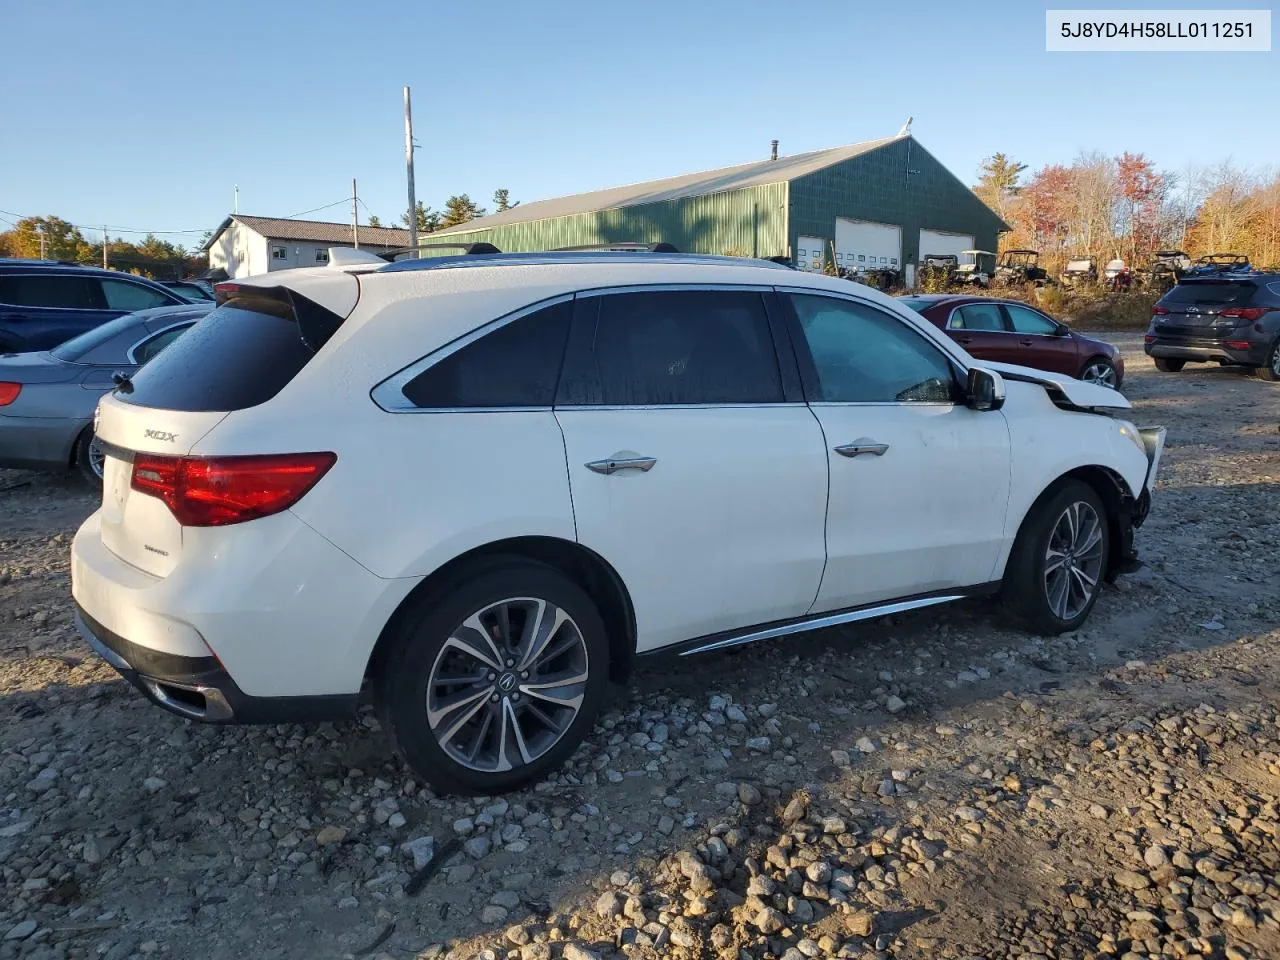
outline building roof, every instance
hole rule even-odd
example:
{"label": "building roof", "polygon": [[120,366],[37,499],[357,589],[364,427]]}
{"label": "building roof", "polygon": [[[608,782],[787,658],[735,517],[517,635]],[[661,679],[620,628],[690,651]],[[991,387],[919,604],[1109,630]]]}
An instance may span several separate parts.
{"label": "building roof", "polygon": [[865,142],[694,173],[563,197],[520,204],[508,210],[432,233],[430,238],[511,224],[710,194],[765,184],[792,180],[895,142],[900,137],[889,137]]}
{"label": "building roof", "polygon": [[[204,252],[210,247],[216,238],[228,228],[234,219],[268,239],[320,242],[347,245],[352,242],[352,228],[350,222],[342,223],[263,217],[235,214],[231,214],[223,221],[199,251]],[[408,246],[410,238],[408,229],[382,227],[359,226],[357,231],[360,245],[376,246],[392,248]]]}

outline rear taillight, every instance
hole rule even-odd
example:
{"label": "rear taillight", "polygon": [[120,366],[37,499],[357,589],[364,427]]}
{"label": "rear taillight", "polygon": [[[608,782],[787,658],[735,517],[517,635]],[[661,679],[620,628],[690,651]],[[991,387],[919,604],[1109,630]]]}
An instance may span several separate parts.
{"label": "rear taillight", "polygon": [[1151,312],[1153,316],[1158,315],[1165,315],[1170,313],[1169,309],[1158,304],[1153,306]]}
{"label": "rear taillight", "polygon": [[1145,334],[1144,337],[1144,343],[1149,344],[1154,342],[1158,338],[1152,334]]}
{"label": "rear taillight", "polygon": [[135,456],[131,481],[132,490],[161,499],[182,526],[218,526],[238,523],[278,513],[297,503],[336,462],[336,454],[329,452],[220,457],[175,457],[141,454]]}
{"label": "rear taillight", "polygon": [[1248,350],[1251,344],[1247,341],[1231,341],[1229,340],[1224,342],[1228,348],[1241,351]]}
{"label": "rear taillight", "polygon": [[1228,308],[1221,311],[1219,315],[1222,318],[1231,318],[1251,321],[1255,321],[1262,318],[1268,310],[1268,308],[1260,307],[1250,307],[1246,308]]}
{"label": "rear taillight", "polygon": [[6,406],[10,404],[17,398],[20,393],[22,388],[22,384],[14,382],[0,382],[0,406]]}

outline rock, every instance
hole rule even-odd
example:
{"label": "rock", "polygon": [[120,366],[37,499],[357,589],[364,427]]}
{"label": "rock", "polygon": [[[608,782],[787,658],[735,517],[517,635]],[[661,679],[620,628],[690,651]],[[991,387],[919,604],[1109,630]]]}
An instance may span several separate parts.
{"label": "rock", "polygon": [[772,745],[771,738],[766,736],[759,736],[746,739],[745,746],[750,750],[763,753],[769,751]]}
{"label": "rock", "polygon": [[31,936],[36,932],[38,925],[36,920],[32,919],[28,919],[20,922],[11,928],[5,935],[4,941],[20,940],[24,940]]}
{"label": "rock", "polygon": [[758,912],[752,921],[759,930],[767,936],[782,930],[786,923],[785,919],[779,911],[771,907],[767,907]]}
{"label": "rock", "polygon": [[473,819],[469,817],[455,819],[452,826],[455,833],[460,836],[468,836],[474,831],[475,825]]}
{"label": "rock", "polygon": [[895,695],[891,695],[887,700],[885,706],[889,713],[896,714],[905,709],[907,705],[905,701]]}
{"label": "rock", "polygon": [[490,925],[495,925],[501,923],[506,920],[509,912],[506,908],[495,904],[491,904],[484,907],[481,912],[480,918],[483,923]]}
{"label": "rock", "polygon": [[846,927],[852,935],[862,937],[869,937],[874,933],[876,924],[876,915],[867,910],[858,910],[847,916]]}
{"label": "rock", "polygon": [[1148,877],[1142,874],[1133,871],[1123,870],[1116,873],[1113,878],[1117,885],[1134,890],[1142,890],[1150,887],[1150,881]]}
{"label": "rock", "polygon": [[854,743],[857,750],[863,753],[868,754],[876,752],[877,748],[874,742],[868,736],[862,736]]}
{"label": "rock", "polygon": [[502,907],[509,910],[514,909],[520,904],[520,898],[519,894],[511,890],[501,890],[492,895],[490,899],[490,903]]}
{"label": "rock", "polygon": [[748,806],[752,806],[759,803],[762,798],[760,791],[754,785],[744,782],[737,785],[737,796],[741,803]]}
{"label": "rock", "polygon": [[510,943],[517,946],[528,944],[532,938],[528,928],[518,924],[510,927],[504,932],[504,938]]}
{"label": "rock", "polygon": [[345,839],[347,832],[346,827],[336,826],[326,826],[317,833],[316,842],[319,846],[332,846],[340,843]]}
{"label": "rock", "polygon": [[1163,848],[1153,844],[1144,851],[1144,861],[1148,867],[1155,869],[1164,866],[1170,862]]}
{"label": "rock", "polygon": [[521,960],[552,960],[552,952],[549,943],[540,943],[534,942],[526,945],[521,948],[519,956]]}
{"label": "rock", "polygon": [[955,813],[956,817],[967,822],[978,822],[984,819],[986,815],[984,811],[973,807],[965,806],[956,807]]}
{"label": "rock", "polygon": [[434,836],[423,836],[412,839],[401,845],[401,850],[412,856],[415,871],[423,869],[430,863],[434,856]]}
{"label": "rock", "polygon": [[473,836],[464,843],[464,849],[468,855],[475,859],[481,859],[489,853],[491,848],[492,842],[488,835]]}
{"label": "rock", "polygon": [[623,907],[623,901],[615,891],[609,890],[600,895],[595,904],[595,911],[598,917],[605,919],[615,918],[622,915]]}
{"label": "rock", "polygon": [[782,816],[782,820],[784,824],[789,825],[795,823],[804,817],[808,806],[808,797],[803,793],[798,793],[789,801],[784,809]]}
{"label": "rock", "polygon": [[395,812],[388,817],[387,825],[393,829],[399,829],[404,827],[407,821],[404,815],[399,812]]}
{"label": "rock", "polygon": [[1104,820],[1108,818],[1109,812],[1105,807],[1096,803],[1092,803],[1089,808],[1090,817],[1100,820]]}
{"label": "rock", "polygon": [[823,861],[819,860],[812,863],[806,868],[805,874],[808,880],[823,887],[831,881],[832,871],[829,865]]}
{"label": "rock", "polygon": [[167,786],[167,781],[159,777],[153,776],[149,776],[143,780],[142,785],[143,789],[149,793],[155,793]]}
{"label": "rock", "polygon": [[565,944],[562,955],[562,960],[601,960],[600,954],[594,951],[575,943],[569,942]]}

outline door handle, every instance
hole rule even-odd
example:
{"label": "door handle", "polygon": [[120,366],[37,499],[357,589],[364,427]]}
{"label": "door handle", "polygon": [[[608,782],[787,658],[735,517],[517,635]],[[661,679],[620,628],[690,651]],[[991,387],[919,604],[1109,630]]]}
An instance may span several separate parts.
{"label": "door handle", "polygon": [[881,443],[869,438],[861,437],[851,443],[834,447],[835,452],[850,458],[865,454],[881,456],[888,450],[889,444]]}
{"label": "door handle", "polygon": [[647,473],[657,462],[657,458],[638,456],[635,457],[619,457],[602,459],[586,463],[586,467],[594,472],[605,475],[610,475],[623,470],[636,469]]}
{"label": "door handle", "polygon": [[973,338],[971,337],[958,337],[957,341],[962,344],[968,344],[972,342]]}
{"label": "door handle", "polygon": [[1029,338],[1019,339],[1019,344],[1023,346],[1028,346],[1028,347],[1033,345],[1033,341]]}

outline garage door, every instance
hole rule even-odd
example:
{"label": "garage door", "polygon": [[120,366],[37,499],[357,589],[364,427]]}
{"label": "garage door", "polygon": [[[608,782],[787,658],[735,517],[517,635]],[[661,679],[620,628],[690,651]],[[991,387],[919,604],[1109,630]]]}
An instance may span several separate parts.
{"label": "garage door", "polygon": [[952,254],[958,256],[962,251],[974,249],[974,236],[949,232],[921,229],[920,238],[918,250],[918,261],[922,263],[927,256]]}
{"label": "garage door", "polygon": [[813,272],[822,272],[824,267],[826,239],[802,235],[797,238],[797,248],[794,262],[797,269]]}
{"label": "garage door", "polygon": [[849,269],[901,269],[901,226],[842,218],[836,218],[835,239],[837,266]]}

